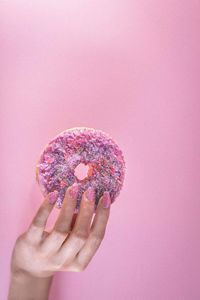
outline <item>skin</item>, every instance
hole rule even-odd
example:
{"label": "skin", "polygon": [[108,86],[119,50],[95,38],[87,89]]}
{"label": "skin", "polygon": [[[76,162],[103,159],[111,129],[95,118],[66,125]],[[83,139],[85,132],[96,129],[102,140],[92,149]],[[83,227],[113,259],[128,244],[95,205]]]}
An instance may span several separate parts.
{"label": "skin", "polygon": [[54,206],[49,200],[49,194],[44,200],[33,219],[28,229],[21,235],[17,238],[12,255],[11,268],[11,277],[8,300],[43,300],[48,299],[50,289],[53,277],[57,271],[62,271],[81,272],[86,268],[98,249],[104,237],[110,212],[110,198],[107,192],[107,207],[104,206],[105,200],[105,195],[100,199],[95,215],[94,212],[94,199],[89,201],[86,191],[83,195],[80,210],[78,214],[74,214],[74,210],[76,206],[76,197],[71,195],[69,186],[66,192],[63,204],[58,217],[51,232],[45,231],[45,226],[48,218]]}

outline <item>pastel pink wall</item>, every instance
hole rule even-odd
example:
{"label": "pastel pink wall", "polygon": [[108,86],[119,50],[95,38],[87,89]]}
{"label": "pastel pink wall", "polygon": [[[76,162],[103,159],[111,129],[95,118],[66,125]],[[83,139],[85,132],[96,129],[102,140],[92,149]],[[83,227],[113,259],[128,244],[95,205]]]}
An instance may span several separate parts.
{"label": "pastel pink wall", "polygon": [[41,1],[11,0],[1,2],[0,14],[1,112],[1,200],[0,237],[1,276],[0,299],[6,299],[9,280],[9,268],[11,251],[16,237],[27,227],[42,199],[40,192],[35,182],[34,169],[39,154],[45,144],[53,137],[64,129],[77,126],[86,126],[102,129],[114,137],[124,152],[127,168],[125,184],[120,196],[112,208],[106,236],[98,252],[84,273],[61,273],[57,275],[52,288],[51,299],[62,300],[66,299],[81,300],[89,299],[128,300],[200,300],[200,143],[199,139],[200,85],[200,2],[193,0],[150,0],[133,1],[129,0]]}

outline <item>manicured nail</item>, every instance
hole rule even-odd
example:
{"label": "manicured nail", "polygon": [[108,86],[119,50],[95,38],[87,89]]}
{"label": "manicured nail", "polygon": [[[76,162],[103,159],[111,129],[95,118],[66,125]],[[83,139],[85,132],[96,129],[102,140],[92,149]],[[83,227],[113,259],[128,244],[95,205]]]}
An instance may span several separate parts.
{"label": "manicured nail", "polygon": [[95,197],[95,192],[93,188],[91,187],[90,187],[86,190],[85,195],[85,197],[90,201],[94,201]]}
{"label": "manicured nail", "polygon": [[49,203],[51,204],[55,204],[56,201],[58,196],[58,191],[54,190],[56,191],[51,192],[49,195]]}
{"label": "manicured nail", "polygon": [[76,199],[78,195],[79,189],[79,184],[75,183],[71,186],[70,186],[68,190],[70,195],[73,199]]}
{"label": "manicured nail", "polygon": [[102,198],[102,203],[104,208],[109,208],[111,203],[110,195],[109,192],[105,191]]}

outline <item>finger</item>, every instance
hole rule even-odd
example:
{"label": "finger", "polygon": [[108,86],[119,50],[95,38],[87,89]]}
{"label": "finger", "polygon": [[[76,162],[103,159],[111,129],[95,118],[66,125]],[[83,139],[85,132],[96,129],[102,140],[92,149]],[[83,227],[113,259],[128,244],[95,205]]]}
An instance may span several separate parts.
{"label": "finger", "polygon": [[76,202],[78,194],[79,189],[79,185],[75,183],[67,189],[58,218],[55,224],[53,229],[49,235],[45,240],[42,246],[42,248],[48,250],[48,252],[55,252],[59,249],[71,230],[71,225],[73,218],[74,213],[76,206]]}
{"label": "finger", "polygon": [[61,264],[62,261],[63,263],[67,261],[68,263],[73,260],[85,243],[89,235],[90,227],[93,214],[94,210],[95,196],[95,190],[90,187],[83,195],[80,207],[80,210],[76,220],[75,224],[71,233],[68,239],[63,244],[58,253],[57,258]]}
{"label": "finger", "polygon": [[104,194],[101,198],[99,202],[94,220],[92,225],[90,234],[85,244],[80,251],[76,257],[73,263],[74,267],[72,267],[78,270],[78,271],[83,270],[84,270],[89,263],[99,247],[103,239],[105,234],[106,228],[110,213],[110,208],[111,200],[108,192],[104,192]]}
{"label": "finger", "polygon": [[72,232],[77,236],[83,238],[87,238],[89,235],[91,222],[93,215],[94,211],[95,197],[95,192],[93,188],[91,187],[89,187],[83,195],[80,207],[80,210],[73,228]]}
{"label": "finger", "polygon": [[52,211],[58,195],[58,192],[56,191],[53,192],[49,193],[45,198],[43,202],[39,208],[32,221],[27,231],[27,236],[30,236],[32,240],[34,236],[38,238],[41,238],[48,218],[51,212]]}

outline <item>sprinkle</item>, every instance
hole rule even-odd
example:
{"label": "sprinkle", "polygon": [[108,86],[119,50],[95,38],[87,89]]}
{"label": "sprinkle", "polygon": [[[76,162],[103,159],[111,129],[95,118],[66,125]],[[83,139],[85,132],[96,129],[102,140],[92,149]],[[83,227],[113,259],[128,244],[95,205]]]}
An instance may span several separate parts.
{"label": "sprinkle", "polygon": [[60,187],[62,188],[66,187],[67,183],[63,180],[60,182]]}

